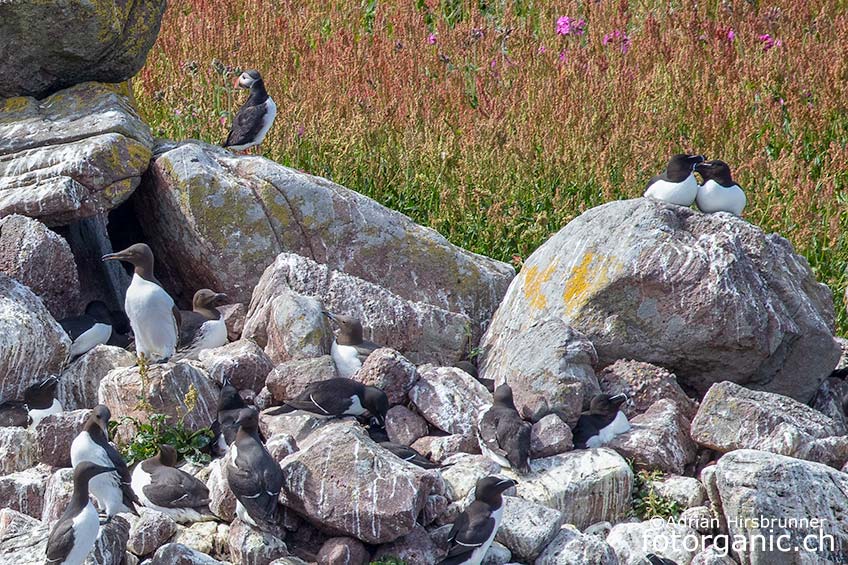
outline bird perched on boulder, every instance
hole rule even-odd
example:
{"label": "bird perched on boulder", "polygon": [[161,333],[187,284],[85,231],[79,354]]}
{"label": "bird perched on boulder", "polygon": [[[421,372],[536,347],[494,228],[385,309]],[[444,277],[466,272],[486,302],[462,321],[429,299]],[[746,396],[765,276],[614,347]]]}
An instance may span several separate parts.
{"label": "bird perched on boulder", "polygon": [[24,401],[11,400],[3,402],[0,406],[0,427],[29,427],[34,429],[42,419],[52,414],[62,413],[63,408],[56,396],[58,377],[51,376],[26,388],[24,392]]}
{"label": "bird perched on boulder", "polygon": [[503,492],[516,485],[515,481],[494,476],[489,476],[477,481],[475,492],[475,500],[455,520],[448,536],[450,548],[447,555],[440,565],[480,565],[494,539],[502,521],[504,501],[502,496]]}
{"label": "bird perched on boulder", "polygon": [[226,303],[227,295],[222,293],[216,293],[208,289],[201,289],[196,292],[193,298],[193,311],[180,311],[181,323],[180,327],[179,350],[173,359],[198,359],[201,351],[225,345],[228,341],[228,334],[226,324],[217,307]]}
{"label": "bird perched on boulder", "polygon": [[175,353],[181,320],[180,313],[171,297],[154,276],[154,257],[151,249],[146,244],[137,243],[120,252],[104,255],[102,261],[119,260],[131,263],[134,267],[134,273],[125,298],[125,310],[134,334],[137,354],[152,362],[166,361]]}
{"label": "bird perched on boulder", "polygon": [[643,196],[670,203],[688,207],[694,202],[698,191],[698,184],[693,174],[695,165],[704,161],[704,157],[700,155],[677,154],[671,157],[664,172],[651,178]]}
{"label": "bird perched on boulder", "polygon": [[299,409],[324,417],[361,416],[367,412],[375,419],[378,426],[383,427],[389,406],[388,398],[382,390],[372,386],[367,386],[347,378],[334,378],[310,383],[303,392],[294,399],[286,400],[282,406],[268,412],[269,416],[289,413]]}
{"label": "bird perched on boulder", "polygon": [[223,455],[235,439],[239,427],[237,423],[241,410],[247,407],[239,392],[225,375],[219,397],[216,420],[212,423],[211,428],[216,437],[213,443],[218,454]]}
{"label": "bird perched on boulder", "polygon": [[240,75],[234,84],[239,88],[245,88],[250,90],[249,97],[237,112],[227,139],[222,146],[237,151],[242,151],[260,144],[264,139],[273,124],[277,111],[276,105],[267,92],[263,79],[257,70],[247,70]]}
{"label": "bird perched on boulder", "polygon": [[359,370],[367,357],[380,346],[363,338],[363,330],[360,320],[353,317],[333,313],[326,310],[322,313],[339,326],[339,332],[331,345],[331,355],[339,375],[343,377],[350,377]]}
{"label": "bird perched on boulder", "polygon": [[711,160],[700,163],[695,167],[695,171],[699,173],[704,180],[703,184],[699,186],[696,199],[698,209],[705,213],[726,212],[741,216],[747,202],[743,191],[732,178],[729,165],[722,160]]}
{"label": "bird perched on boulder", "polygon": [[253,408],[245,408],[240,413],[237,421],[239,428],[235,440],[231,446],[225,469],[228,485],[236,497],[236,513],[242,521],[269,533],[278,532],[281,521],[281,511],[278,500],[283,485],[283,475],[280,466],[269,453],[258,436],[258,413]]}
{"label": "bird perched on boulder", "polygon": [[74,468],[73,477],[73,492],[69,503],[62,515],[52,528],[48,538],[46,550],[46,565],[82,565],[93,548],[99,533],[100,525],[98,514],[89,497],[89,481],[98,476],[115,471],[114,468],[101,466],[88,462],[84,462]]}
{"label": "bird perched on boulder", "polygon": [[89,489],[109,519],[121,512],[128,512],[138,515],[134,505],[141,504],[131,487],[131,477],[126,464],[117,450],[108,440],[108,426],[111,414],[107,406],[101,404],[94,407],[82,430],[71,443],[71,461],[74,468],[87,461],[114,470],[95,476],[89,483]]}
{"label": "bird perched on boulder", "polygon": [[503,467],[512,468],[523,474],[530,473],[529,461],[532,425],[521,418],[515,406],[511,387],[505,383],[495,388],[493,405],[480,414],[477,428],[479,445],[482,453]]}
{"label": "bird perched on boulder", "polygon": [[599,447],[611,441],[615,436],[625,433],[630,430],[630,425],[625,414],[618,408],[627,401],[627,396],[623,394],[611,396],[607,394],[598,394],[591,399],[589,411],[581,414],[573,430],[573,440],[575,448],[582,449]]}
{"label": "bird perched on boulder", "polygon": [[368,431],[369,435],[374,442],[397,457],[409,463],[425,469],[434,469],[438,468],[449,467],[450,465],[443,466],[433,462],[411,447],[393,442],[391,442],[384,428],[373,426],[369,426]]}
{"label": "bird perched on boulder", "polygon": [[157,455],[143,461],[134,468],[132,475],[132,488],[143,505],[168,516],[178,523],[188,523],[216,519],[209,508],[209,490],[202,481],[176,467],[178,460],[176,449],[167,444],[162,444]]}
{"label": "bird perched on boulder", "polygon": [[112,316],[106,304],[98,300],[88,302],[84,314],[59,320],[59,323],[71,339],[70,359],[73,359],[89,351],[98,345],[108,343],[112,335]]}

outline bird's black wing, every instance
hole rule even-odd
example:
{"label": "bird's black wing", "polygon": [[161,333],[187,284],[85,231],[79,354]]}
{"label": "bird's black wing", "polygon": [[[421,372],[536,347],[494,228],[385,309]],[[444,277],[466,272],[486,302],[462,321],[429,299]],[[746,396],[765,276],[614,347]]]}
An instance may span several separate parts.
{"label": "bird's black wing", "polygon": [[[250,517],[259,525],[264,524],[274,526],[279,523],[279,513],[278,498],[283,482],[282,472],[278,465],[259,442],[254,439],[253,445],[245,446],[243,442],[238,446],[236,458],[227,465],[227,479],[229,486]],[[264,469],[270,461],[269,469]]]}
{"label": "bird's black wing", "polygon": [[246,104],[239,109],[236,115],[230,132],[226,140],[223,145],[225,147],[242,145],[254,140],[262,127],[264,114],[268,110],[264,101],[262,104],[249,106]]}
{"label": "bird's black wing", "polygon": [[380,442],[379,445],[399,458],[405,461],[425,469],[441,468],[439,465],[434,463],[409,446],[386,441],[388,442]]}
{"label": "bird's black wing", "polygon": [[678,565],[675,561],[658,556],[652,553],[645,556],[645,563],[648,565]]}
{"label": "bird's black wing", "polygon": [[[498,424],[497,434],[499,446],[506,452],[506,457],[513,468],[525,473],[529,472],[529,463],[531,436],[532,427],[529,423],[524,421],[516,413],[509,417],[501,418]],[[516,427],[519,431],[516,433]]]}
{"label": "bird's black wing", "polygon": [[144,494],[152,503],[165,508],[195,508],[207,506],[210,501],[208,488],[201,481],[187,473],[178,469],[170,467],[160,467],[153,472],[151,483],[143,487]]}
{"label": "bird's black wing", "polygon": [[11,400],[0,404],[0,427],[27,427],[30,421],[26,404],[24,402]]}
{"label": "bird's black wing", "polygon": [[450,565],[462,563],[468,558],[470,553],[484,544],[490,536],[496,524],[490,513],[479,513],[472,516],[467,510],[459,515],[453,525],[448,538],[451,546],[446,558],[442,561],[442,565]]}
{"label": "bird's black wing", "polygon": [[354,346],[357,352],[358,359],[363,363],[370,354],[375,350],[380,348],[380,346],[370,341],[367,340],[355,346]]}
{"label": "bird's black wing", "polygon": [[81,336],[85,332],[90,329],[97,321],[86,315],[81,315],[67,318],[59,321],[59,323],[65,332],[71,338],[72,342]]}
{"label": "bird's black wing", "polygon": [[112,444],[107,443],[106,451],[120,478],[120,485],[123,495],[123,503],[130,509],[133,514],[138,515],[134,505],[142,506],[137,496],[131,488],[131,476],[128,467],[118,451]]}
{"label": "bird's black wing", "polygon": [[500,420],[498,410],[493,407],[485,412],[478,423],[478,433],[480,438],[488,450],[507,459],[507,452],[501,446],[498,431]]}
{"label": "bird's black wing", "polygon": [[70,553],[73,548],[74,543],[73,524],[72,520],[59,520],[49,534],[46,550],[46,565],[63,563]]}
{"label": "bird's black wing", "polygon": [[586,442],[591,438],[599,434],[599,429],[596,427],[591,418],[584,414],[580,416],[572,431],[573,437],[573,444],[575,448],[582,449],[586,449]]}
{"label": "bird's black wing", "polygon": [[179,348],[184,349],[188,348],[196,338],[201,327],[207,320],[207,318],[192,311],[180,311],[179,336]]}

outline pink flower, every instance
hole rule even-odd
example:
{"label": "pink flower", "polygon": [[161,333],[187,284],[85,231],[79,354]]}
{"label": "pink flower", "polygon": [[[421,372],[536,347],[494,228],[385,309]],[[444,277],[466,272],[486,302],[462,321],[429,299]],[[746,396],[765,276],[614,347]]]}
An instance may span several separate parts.
{"label": "pink flower", "polygon": [[615,30],[607,34],[602,39],[602,45],[606,46],[611,43],[618,43],[622,53],[626,53],[629,49],[630,44],[630,40],[626,32],[619,30]]}
{"label": "pink flower", "polygon": [[763,51],[767,51],[774,47],[782,47],[782,40],[778,39],[776,40],[769,35],[771,34],[761,34],[757,36],[759,41],[760,40],[763,45]]}
{"label": "pink flower", "polygon": [[538,54],[544,54],[546,51],[546,47],[543,45],[538,48]]}
{"label": "pink flower", "polygon": [[221,116],[219,120],[219,122],[222,126],[226,125],[227,121],[226,117],[225,116]]}
{"label": "pink flower", "polygon": [[736,35],[734,29],[730,28],[727,33],[727,38],[728,42],[733,42],[735,38]]}
{"label": "pink flower", "polygon": [[571,34],[578,35],[584,35],[587,22],[583,19],[573,19],[568,16],[562,16],[557,19],[556,26],[556,34],[565,36]]}
{"label": "pink flower", "polygon": [[490,67],[493,71],[496,67],[497,63],[496,59],[492,59],[490,63]]}
{"label": "pink flower", "polygon": [[558,59],[560,63],[565,62],[566,58],[566,54],[565,51],[561,51],[558,56]]}
{"label": "pink flower", "polygon": [[305,128],[302,124],[298,126],[296,133],[298,138],[302,138],[305,132]]}
{"label": "pink flower", "polygon": [[180,109],[176,109],[175,111],[174,109],[174,115],[176,116],[180,116],[182,112]]}
{"label": "pink flower", "polygon": [[427,38],[427,43],[431,45],[433,45],[437,43],[437,35],[434,33],[430,33]]}

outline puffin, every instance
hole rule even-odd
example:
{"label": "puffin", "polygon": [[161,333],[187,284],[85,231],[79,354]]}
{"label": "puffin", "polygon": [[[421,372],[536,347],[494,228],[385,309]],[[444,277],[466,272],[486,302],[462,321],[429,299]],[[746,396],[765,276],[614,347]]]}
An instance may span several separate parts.
{"label": "puffin", "polygon": [[89,462],[84,462],[74,468],[73,475],[73,492],[69,503],[62,515],[52,528],[49,535],[46,548],[46,565],[82,565],[95,545],[100,529],[100,524],[98,514],[89,498],[89,481],[104,473],[114,472],[115,468],[102,466]]}
{"label": "puffin", "polygon": [[693,174],[694,167],[705,160],[702,155],[677,154],[671,157],[664,172],[650,179],[645,192],[643,196],[669,203],[687,207],[692,205],[698,192],[698,184]]}
{"label": "puffin", "polygon": [[700,163],[695,167],[695,171],[699,173],[704,180],[703,184],[699,186],[697,194],[696,201],[699,210],[705,213],[728,212],[737,216],[741,216],[747,202],[743,191],[732,178],[729,165],[722,160],[711,160]]}
{"label": "puffin", "polygon": [[630,430],[630,425],[626,416],[619,408],[628,398],[624,393],[612,396],[608,394],[598,394],[591,399],[589,411],[581,414],[572,431],[575,449],[596,448],[611,441],[613,438]]}
{"label": "puffin", "polygon": [[379,427],[383,427],[389,406],[388,398],[384,392],[378,388],[364,385],[356,381],[342,377],[310,383],[302,393],[295,398],[284,402],[282,406],[268,412],[272,416],[289,413],[300,409],[324,417],[362,416],[367,411]]}
{"label": "puffin", "polygon": [[57,386],[59,381],[57,377],[51,376],[26,388],[24,392],[24,401],[11,400],[3,402],[0,406],[0,427],[28,427],[34,430],[40,421],[51,414],[61,413],[63,409],[61,404],[56,397]]}
{"label": "puffin", "polygon": [[59,320],[59,324],[72,340],[70,355],[71,360],[82,355],[100,344],[107,344],[112,336],[112,317],[110,311],[104,302],[97,300],[87,303],[84,314]]}
{"label": "puffin", "polygon": [[211,424],[211,429],[215,436],[213,443],[218,454],[222,455],[226,453],[236,436],[239,426],[236,422],[242,409],[248,407],[233,384],[225,374],[219,397],[216,420]]}
{"label": "puffin", "polygon": [[521,418],[515,406],[511,387],[505,383],[495,388],[493,405],[480,414],[477,428],[479,445],[482,453],[503,467],[515,469],[522,474],[530,473],[529,463],[532,425]]}
{"label": "puffin", "polygon": [[164,289],[153,274],[154,257],[150,247],[143,243],[137,243],[120,252],[103,255],[102,260],[119,260],[131,263],[134,267],[134,273],[125,298],[125,310],[134,334],[137,354],[154,363],[167,361],[176,351],[178,332],[181,322],[181,316],[172,298]]}
{"label": "puffin", "polygon": [[324,310],[323,314],[338,325],[339,331],[331,346],[331,355],[338,373],[342,377],[350,377],[358,371],[367,357],[380,346],[363,338],[363,330],[360,320],[353,317],[337,314]]}
{"label": "puffin", "polygon": [[434,463],[414,449],[412,447],[390,441],[384,428],[369,426],[368,431],[370,438],[382,448],[385,449],[397,457],[407,462],[415,465],[424,469],[434,469],[450,467],[452,465],[441,465]]}
{"label": "puffin", "polygon": [[141,505],[131,486],[131,477],[127,466],[118,451],[108,440],[107,432],[111,413],[105,405],[99,404],[93,409],[82,430],[71,443],[71,460],[73,469],[87,461],[106,467],[113,468],[111,472],[96,476],[89,483],[90,490],[107,516],[107,521],[119,512],[128,512],[138,515],[134,505]]}
{"label": "puffin", "polygon": [[228,333],[225,321],[217,307],[226,303],[228,299],[227,295],[222,293],[216,293],[208,289],[201,289],[196,292],[193,298],[193,311],[180,311],[181,321],[179,343],[179,349],[173,360],[186,359],[198,359],[201,351],[222,346],[228,342]]}
{"label": "puffin", "polygon": [[162,444],[157,455],[143,461],[134,468],[132,475],[132,489],[137,494],[142,505],[167,515],[176,522],[184,524],[216,519],[209,508],[210,497],[208,489],[204,483],[192,475],[175,467],[178,461],[177,451],[170,445]]}
{"label": "puffin", "polygon": [[236,499],[236,514],[243,522],[267,532],[278,532],[282,516],[280,505],[278,499],[283,483],[283,475],[280,466],[269,453],[261,441],[258,432],[258,414],[255,409],[247,408],[240,411],[237,423],[240,427],[230,448],[225,470],[227,482]]}
{"label": "puffin", "polygon": [[439,565],[480,565],[493,541],[502,521],[504,503],[502,493],[517,484],[514,480],[493,476],[489,476],[479,480],[476,484],[474,501],[455,520],[448,536],[450,547],[446,556]]}
{"label": "puffin", "polygon": [[237,151],[242,151],[261,144],[272,125],[277,113],[277,106],[267,92],[262,78],[258,70],[247,70],[242,73],[235,82],[235,87],[249,89],[249,97],[237,112],[227,138],[221,146]]}

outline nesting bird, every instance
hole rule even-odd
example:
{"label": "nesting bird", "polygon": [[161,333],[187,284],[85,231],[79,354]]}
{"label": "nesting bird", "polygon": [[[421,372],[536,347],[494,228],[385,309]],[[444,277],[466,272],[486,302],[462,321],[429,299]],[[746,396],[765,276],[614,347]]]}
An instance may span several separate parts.
{"label": "nesting bird", "polygon": [[385,422],[385,417],[389,407],[388,399],[385,393],[378,388],[364,385],[356,381],[341,377],[310,383],[302,393],[293,399],[285,401],[283,405],[267,413],[271,415],[276,415],[288,413],[298,410],[303,410],[323,417],[362,416],[367,412],[375,419],[378,426],[382,427]]}
{"label": "nesting bird", "polygon": [[62,405],[56,397],[58,377],[52,376],[25,388],[23,401],[6,401],[0,404],[0,427],[26,427],[35,428],[41,420],[50,415],[63,412]]}
{"label": "nesting bird", "polygon": [[411,447],[390,441],[384,429],[370,425],[368,430],[370,438],[374,441],[381,447],[404,461],[425,469],[430,469],[441,468],[444,467],[431,461],[427,458]]}
{"label": "nesting bird", "polygon": [[216,420],[212,423],[211,428],[216,437],[214,443],[219,454],[224,454],[235,439],[239,426],[237,422],[242,409],[247,407],[239,392],[225,375],[219,397]]}
{"label": "nesting bird", "polygon": [[689,207],[695,201],[698,191],[698,184],[693,174],[695,165],[704,161],[704,157],[700,155],[677,154],[671,157],[664,172],[650,179],[645,192],[643,196],[674,204]]}
{"label": "nesting bird", "polygon": [[193,311],[180,311],[181,320],[179,344],[179,350],[173,359],[198,359],[201,351],[225,345],[228,341],[228,334],[226,324],[217,307],[226,303],[227,295],[222,293],[216,293],[208,289],[201,289],[196,292],[193,298]]}
{"label": "nesting bird", "polygon": [[491,476],[479,480],[476,485],[474,501],[455,520],[448,537],[450,548],[447,555],[440,565],[480,565],[493,541],[502,521],[504,503],[502,493],[517,484],[514,480]]}
{"label": "nesting bird", "polygon": [[70,355],[71,359],[84,354],[98,345],[108,343],[112,335],[112,316],[106,304],[99,300],[95,300],[88,303],[85,309],[85,313],[79,316],[69,317],[58,322],[72,340]]}
{"label": "nesting bird", "polygon": [[143,505],[168,516],[178,523],[191,523],[215,518],[209,507],[210,498],[208,489],[202,481],[176,467],[178,459],[176,450],[170,445],[162,444],[157,455],[143,461],[134,468],[132,475],[132,488]]}
{"label": "nesting bird", "polygon": [[137,513],[134,505],[141,503],[131,488],[131,477],[126,464],[117,450],[108,440],[107,430],[111,415],[109,410],[105,405],[99,404],[93,409],[81,432],[76,436],[71,445],[71,461],[74,468],[87,461],[113,470],[93,477],[89,483],[89,489],[105,513],[108,519],[121,512]]}
{"label": "nesting bird", "polygon": [[53,527],[49,535],[46,550],[46,564],[51,565],[82,565],[93,548],[99,533],[100,525],[98,514],[89,497],[89,484],[91,480],[105,473],[115,472],[114,468],[101,466],[88,462],[83,462],[74,468],[73,477],[73,491],[69,504],[62,515]]}
{"label": "nesting bird", "polygon": [[627,401],[627,395],[621,394],[612,396],[607,394],[598,394],[591,399],[589,412],[582,413],[573,429],[573,440],[575,448],[582,449],[599,447],[611,441],[615,436],[625,433],[630,430],[630,425],[625,414],[618,408]]}
{"label": "nesting bird", "polygon": [[264,81],[257,70],[249,70],[242,73],[236,81],[235,86],[251,90],[249,96],[236,114],[230,131],[226,140],[222,146],[237,151],[243,151],[251,147],[259,145],[264,139],[273,124],[277,111],[276,105],[266,91]]}
{"label": "nesting bird", "polygon": [[367,357],[380,346],[363,338],[363,329],[360,321],[354,317],[335,314],[326,310],[322,313],[339,326],[339,332],[331,345],[331,355],[339,375],[343,377],[350,377],[359,370]]}
{"label": "nesting bird", "polygon": [[700,163],[695,167],[695,171],[699,173],[704,180],[703,184],[699,186],[696,199],[698,209],[705,213],[726,212],[741,216],[747,202],[743,191],[732,178],[729,165],[722,160],[711,160]]}
{"label": "nesting bird", "polygon": [[164,289],[154,276],[154,257],[151,249],[144,243],[135,244],[120,252],[104,255],[102,261],[119,260],[131,263],[134,267],[134,273],[125,298],[125,310],[130,322],[135,338],[137,353],[152,362],[166,361],[175,354],[181,318],[180,313],[171,297]]}
{"label": "nesting bird", "polygon": [[512,389],[506,384],[502,384],[495,389],[493,406],[481,413],[477,428],[479,445],[482,453],[503,467],[515,469],[519,472],[525,474],[530,472],[529,460],[532,425],[521,418],[514,404]]}

